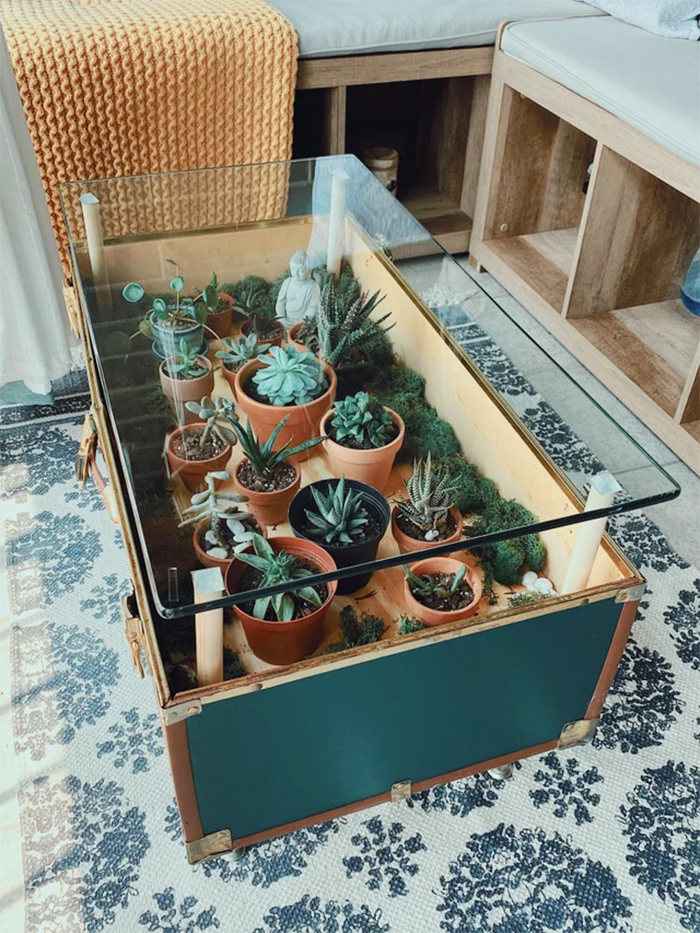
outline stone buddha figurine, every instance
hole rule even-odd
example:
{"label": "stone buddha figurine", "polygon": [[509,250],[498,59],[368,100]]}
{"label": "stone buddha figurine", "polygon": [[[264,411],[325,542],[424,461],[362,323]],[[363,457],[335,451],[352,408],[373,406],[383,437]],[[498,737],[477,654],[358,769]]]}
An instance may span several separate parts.
{"label": "stone buddha figurine", "polygon": [[315,318],[320,307],[321,293],[319,285],[313,278],[307,264],[307,256],[303,250],[299,250],[291,257],[289,265],[291,275],[283,283],[276,302],[276,316],[288,328],[304,320],[310,320]]}

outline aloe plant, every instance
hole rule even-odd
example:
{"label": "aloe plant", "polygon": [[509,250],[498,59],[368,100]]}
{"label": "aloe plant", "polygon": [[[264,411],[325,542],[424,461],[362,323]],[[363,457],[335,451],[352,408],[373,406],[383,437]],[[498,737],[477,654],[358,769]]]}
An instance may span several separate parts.
{"label": "aloe plant", "polygon": [[359,449],[369,449],[382,447],[390,442],[393,423],[392,416],[377,399],[362,391],[335,403],[332,424],[334,431],[333,437],[337,442],[350,441]]}
{"label": "aloe plant", "polygon": [[214,400],[205,395],[200,403],[189,401],[185,403],[186,409],[197,415],[199,419],[206,424],[200,435],[199,442],[200,449],[204,447],[212,432],[216,433],[224,444],[235,446],[238,440],[237,434],[230,430],[230,426],[235,426],[237,419],[233,404],[221,396]]}
{"label": "aloe plant", "polygon": [[365,293],[347,303],[339,296],[334,280],[330,278],[324,288],[321,297],[321,304],[316,323],[316,331],[320,357],[334,367],[352,362],[353,355],[359,351],[371,355],[372,346],[381,340],[382,336],[392,328],[393,324],[386,327],[381,326],[390,316],[389,312],[374,323],[369,319],[370,315],[383,299],[377,292],[368,299]]}
{"label": "aloe plant", "polygon": [[453,595],[457,590],[462,582],[466,573],[466,565],[463,564],[455,574],[452,582],[447,588],[443,583],[439,582],[434,574],[426,574],[422,576],[417,575],[410,570],[407,566],[402,565],[408,579],[410,588],[415,595],[425,598],[434,597],[442,598],[449,595]]}
{"label": "aloe plant", "polygon": [[260,394],[276,406],[302,405],[314,400],[324,392],[328,384],[323,367],[311,353],[303,353],[290,346],[283,348],[273,346],[267,355],[261,358],[266,365],[255,373],[252,378]]}
{"label": "aloe plant", "polygon": [[249,421],[245,429],[238,422],[234,422],[232,426],[241,442],[241,446],[249,461],[256,477],[263,478],[269,478],[276,467],[290,457],[303,452],[321,443],[327,437],[323,436],[313,438],[293,447],[289,448],[290,440],[276,451],[274,447],[277,438],[291,416],[287,415],[276,425],[267,441],[260,443]]}
{"label": "aloe plant", "polygon": [[266,343],[259,344],[255,332],[246,337],[242,336],[235,340],[231,338],[223,338],[226,349],[217,351],[215,356],[223,361],[226,366],[235,371],[239,369],[246,363],[262,355],[269,350],[271,345]]}
{"label": "aloe plant", "polygon": [[198,361],[198,349],[190,347],[184,339],[181,339],[179,346],[179,355],[167,361],[165,367],[166,371],[169,376],[181,375],[185,379],[195,378],[196,376],[202,374],[195,371],[204,369]]}
{"label": "aloe plant", "polygon": [[444,470],[433,467],[431,456],[429,452],[427,458],[414,461],[413,472],[409,480],[405,482],[407,497],[397,500],[396,504],[400,514],[419,529],[426,541],[436,540],[440,535],[440,531],[446,520],[450,509],[453,505],[449,474]]}
{"label": "aloe plant", "polygon": [[337,484],[329,488],[326,496],[315,486],[311,486],[311,492],[317,510],[305,509],[307,518],[313,527],[309,527],[306,533],[312,538],[318,539],[329,545],[351,545],[361,536],[370,517],[362,504],[362,492],[345,488],[345,478],[341,477]]}
{"label": "aloe plant", "polygon": [[[253,534],[253,553],[239,553],[237,558],[261,572],[261,578],[257,588],[264,588],[286,583],[294,584],[314,575],[312,571],[303,565],[292,555],[282,549],[276,552],[269,543],[259,534]],[[302,586],[289,592],[255,599],[252,616],[264,620],[270,607],[276,619],[282,622],[291,621],[296,615],[296,601],[302,601],[317,608],[323,604],[317,591],[311,586]]]}
{"label": "aloe plant", "polygon": [[184,527],[206,520],[210,523],[202,543],[205,551],[212,558],[226,560],[245,547],[253,540],[253,533],[246,528],[243,522],[254,520],[253,514],[239,509],[239,504],[249,501],[244,494],[219,492],[216,488],[216,481],[225,481],[231,478],[227,471],[213,471],[206,474],[205,479],[207,490],[195,493],[191,498],[191,504],[183,513],[186,517],[177,527]]}

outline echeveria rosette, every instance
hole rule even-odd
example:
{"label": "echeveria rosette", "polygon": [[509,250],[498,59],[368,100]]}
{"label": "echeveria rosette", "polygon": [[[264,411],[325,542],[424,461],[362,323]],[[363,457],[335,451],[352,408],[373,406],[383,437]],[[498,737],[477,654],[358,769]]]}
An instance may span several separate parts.
{"label": "echeveria rosette", "polygon": [[[285,583],[293,583],[312,576],[313,572],[308,568],[303,566],[294,556],[282,549],[276,552],[269,543],[259,534],[253,534],[253,553],[238,553],[237,558],[258,570],[262,575],[257,588],[263,588]],[[295,605],[294,598],[304,601],[318,608],[322,607],[322,601],[316,590],[311,585],[293,589],[293,594],[288,592],[255,599],[253,617],[264,620],[270,606],[279,622],[293,621],[295,614]]]}
{"label": "echeveria rosette", "polygon": [[334,430],[333,438],[340,443],[347,440],[353,440],[360,449],[381,448],[390,442],[393,423],[392,416],[377,399],[361,391],[336,403],[331,424]]}
{"label": "echeveria rosette", "polygon": [[316,510],[305,509],[308,521],[315,527],[309,527],[307,532],[310,537],[319,539],[330,545],[352,545],[363,530],[368,521],[368,514],[362,503],[362,492],[345,488],[345,478],[341,477],[336,486],[330,488],[326,496],[317,488],[311,485],[311,493],[316,505]]}
{"label": "echeveria rosette", "polygon": [[228,366],[236,370],[249,361],[257,358],[268,351],[271,345],[267,343],[259,344],[256,333],[251,333],[247,337],[242,336],[235,340],[225,337],[223,342],[226,349],[217,351],[215,356],[223,361]]}
{"label": "echeveria rosette", "polygon": [[326,390],[328,383],[322,364],[309,352],[300,352],[291,346],[284,348],[272,346],[268,354],[260,359],[265,365],[254,374],[252,379],[260,395],[269,400],[270,404],[277,406],[304,405],[316,399]]}

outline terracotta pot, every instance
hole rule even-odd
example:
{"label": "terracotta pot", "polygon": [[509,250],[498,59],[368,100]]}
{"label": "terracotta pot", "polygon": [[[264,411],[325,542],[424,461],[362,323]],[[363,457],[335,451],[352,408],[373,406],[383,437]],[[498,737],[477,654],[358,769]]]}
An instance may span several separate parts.
{"label": "terracotta pot", "polygon": [[153,311],[149,317],[153,338],[153,353],[162,359],[166,359],[172,355],[173,348],[177,353],[180,341],[184,339],[189,349],[201,350],[203,346],[203,330],[202,325],[195,321],[189,327],[181,328],[171,328],[160,321]]}
{"label": "terracotta pot", "polygon": [[285,521],[287,516],[289,505],[300,487],[301,473],[300,466],[292,461],[288,461],[295,469],[295,478],[291,484],[284,489],[272,492],[261,492],[250,489],[241,483],[238,477],[238,472],[243,464],[247,462],[247,457],[237,465],[233,473],[233,484],[236,492],[244,494],[248,497],[247,505],[258,520],[269,526],[274,526]]}
{"label": "terracotta pot", "polygon": [[196,423],[198,416],[186,409],[185,403],[189,401],[199,401],[205,396],[211,396],[214,390],[214,376],[212,364],[206,357],[199,355],[197,359],[198,363],[206,368],[207,372],[203,375],[194,379],[178,380],[167,375],[166,368],[169,361],[165,360],[159,367],[160,380],[163,393],[168,397],[172,409],[179,425]]}
{"label": "terracotta pot", "polygon": [[462,537],[463,525],[463,515],[453,506],[450,511],[456,523],[456,531],[448,537],[440,540],[430,541],[414,538],[404,533],[397,524],[398,507],[394,506],[392,510],[391,523],[392,534],[399,548],[400,553],[410,553],[420,551],[440,545],[459,541]]}
{"label": "terracotta pot", "polygon": [[236,377],[237,373],[227,369],[222,359],[220,369],[222,375],[227,382],[231,390],[235,402],[238,401],[236,385]]}
{"label": "terracotta pot", "polygon": [[[258,335],[258,344],[263,343],[267,343],[273,346],[281,346],[284,339],[284,329],[282,325],[280,325],[281,332],[279,336],[273,340]],[[240,327],[240,333],[247,338],[252,332],[252,323],[250,320],[246,320]]]}
{"label": "terracotta pot", "polygon": [[[205,567],[220,567],[223,574],[232,559],[220,559],[209,556],[200,543],[201,539],[206,531],[209,527],[209,519],[205,519],[195,524],[193,532],[193,548],[200,563]],[[263,537],[267,538],[268,535],[266,526],[256,517],[256,521]]]}
{"label": "terracotta pot", "polygon": [[[337,381],[334,371],[327,363],[324,367],[329,384],[326,391],[316,399],[303,405],[291,406],[278,406],[260,403],[246,394],[243,388],[254,373],[265,365],[261,360],[254,360],[245,364],[236,375],[236,390],[238,403],[248,417],[260,441],[266,441],[276,426],[287,415],[291,416],[278,437],[275,448],[279,449],[289,440],[292,447],[320,435],[319,426],[324,415],[331,407],[335,398]],[[290,458],[297,462],[307,460],[315,448]]]}
{"label": "terracotta pot", "polygon": [[[234,611],[241,621],[249,644],[254,654],[267,663],[285,665],[300,661],[315,651],[324,636],[323,621],[337,589],[336,580],[327,584],[328,596],[322,606],[307,616],[287,622],[270,622],[258,619],[245,612],[238,606],[233,606]],[[329,572],[337,569],[335,563],[324,549],[312,542],[303,539],[281,536],[271,538],[270,543],[276,552],[282,548],[295,557],[318,568],[318,572]],[[225,579],[227,593],[233,596],[238,590],[238,581],[249,566],[235,557],[226,570]]]}
{"label": "terracotta pot", "polygon": [[180,434],[199,428],[204,429],[203,421],[197,423],[176,428],[168,437],[166,451],[171,473],[180,477],[188,490],[193,492],[202,491],[207,487],[204,478],[208,472],[225,470],[231,454],[231,447],[227,444],[218,456],[202,460],[186,460],[175,453],[173,447],[174,441]]}
{"label": "terracotta pot", "polygon": [[311,352],[306,345],[297,340],[297,336],[304,325],[303,321],[293,325],[288,331],[287,338],[288,344],[294,347],[299,352]]}
{"label": "terracotta pot", "polygon": [[[425,606],[412,595],[407,578],[404,579],[404,593],[408,615],[416,617],[425,625],[430,627],[462,620],[473,616],[477,611],[482,594],[482,582],[477,572],[467,565],[466,578],[474,593],[474,598],[468,606],[458,610],[442,612]],[[410,571],[419,576],[436,573],[456,573],[464,566],[464,562],[448,557],[434,557],[424,559],[409,565]]]}
{"label": "terracotta pot", "polygon": [[[391,415],[399,430],[396,438],[388,444],[382,447],[363,450],[346,447],[329,438],[322,443],[327,454],[332,472],[337,477],[344,475],[349,479],[354,479],[372,486],[382,492],[388,482],[395,458],[403,442],[405,431],[404,423],[400,416],[389,408],[385,408]],[[322,420],[320,427],[320,434],[328,434],[333,413],[331,409]]]}
{"label": "terracotta pot", "polygon": [[221,292],[218,295],[220,303],[227,305],[224,309],[215,311],[208,311],[207,315],[206,324],[220,339],[229,336],[232,326],[232,321],[235,301],[231,295]]}

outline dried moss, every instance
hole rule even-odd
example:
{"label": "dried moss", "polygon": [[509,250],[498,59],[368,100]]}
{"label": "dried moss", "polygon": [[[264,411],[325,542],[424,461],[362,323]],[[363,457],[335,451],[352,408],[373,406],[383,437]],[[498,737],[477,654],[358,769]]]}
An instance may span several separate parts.
{"label": "dried moss", "polygon": [[403,614],[399,617],[397,631],[399,636],[409,635],[423,630],[427,627],[419,620]]}
{"label": "dried moss", "polygon": [[224,647],[223,654],[223,677],[224,681],[231,680],[246,676],[247,673],[240,660],[239,653],[227,647]]}
{"label": "dried moss", "polygon": [[340,612],[340,626],[343,637],[341,641],[331,644],[323,653],[335,653],[359,646],[373,643],[379,640],[386,627],[383,619],[375,615],[364,613],[360,614],[351,606],[345,606]]}

